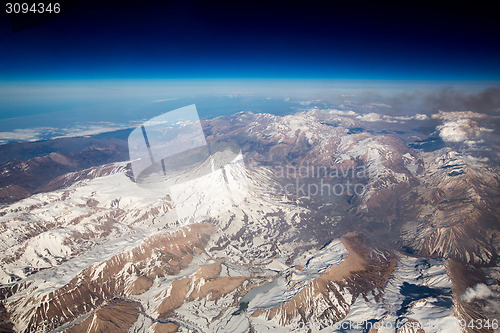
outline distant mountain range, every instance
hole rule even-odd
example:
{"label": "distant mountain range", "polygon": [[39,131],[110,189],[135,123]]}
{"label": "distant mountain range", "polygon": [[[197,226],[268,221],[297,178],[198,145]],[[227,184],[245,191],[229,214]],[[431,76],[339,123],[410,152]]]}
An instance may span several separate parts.
{"label": "distant mountain range", "polygon": [[[285,116],[245,112],[202,121],[207,141],[234,141],[244,153],[248,193],[243,202],[208,220],[183,226],[177,222],[171,196],[136,185],[131,174],[126,141],[128,131],[88,138],[68,138],[42,142],[9,144],[2,148],[0,174],[0,231],[1,329],[6,332],[291,332],[423,332],[484,332],[497,332],[500,313],[500,268],[498,255],[500,247],[500,166],[432,139],[409,142],[395,133],[367,131],[357,120],[324,110],[317,109]],[[240,174],[228,174],[237,182]]]}

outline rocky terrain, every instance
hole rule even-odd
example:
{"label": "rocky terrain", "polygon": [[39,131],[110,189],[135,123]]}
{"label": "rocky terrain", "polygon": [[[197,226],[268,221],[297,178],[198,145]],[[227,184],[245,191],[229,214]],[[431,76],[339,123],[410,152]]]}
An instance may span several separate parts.
{"label": "rocky terrain", "polygon": [[0,230],[1,330],[21,332],[341,332],[348,328],[358,332],[460,332],[495,332],[500,315],[500,267],[497,260],[500,247],[500,174],[499,165],[464,148],[444,145],[423,150],[417,142],[396,134],[362,130],[360,121],[331,110],[316,109],[286,116],[245,112],[202,122],[207,141],[234,141],[242,150],[246,172],[227,175],[238,182],[243,176],[249,188],[245,200],[208,220],[188,225],[178,223],[172,198],[167,194],[142,187],[134,183],[129,164],[116,146],[91,146],[72,153],[51,152],[22,161],[5,162],[0,172],[0,194],[5,204],[0,208]]}
{"label": "rocky terrain", "polygon": [[12,143],[1,146],[0,153],[0,203],[10,203],[27,197],[35,193],[52,191],[57,188],[58,183],[47,184],[52,180],[67,173],[86,169],[93,166],[106,164],[112,162],[128,160],[128,153],[126,141],[126,135],[131,131],[125,130],[113,132],[111,138],[105,133],[92,138],[81,137],[77,138],[63,138],[47,141],[24,143]]}

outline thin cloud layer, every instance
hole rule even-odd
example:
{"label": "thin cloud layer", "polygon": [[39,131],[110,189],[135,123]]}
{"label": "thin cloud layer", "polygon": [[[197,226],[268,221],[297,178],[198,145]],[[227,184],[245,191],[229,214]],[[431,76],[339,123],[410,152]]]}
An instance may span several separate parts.
{"label": "thin cloud layer", "polygon": [[359,115],[357,117],[358,120],[369,122],[379,122],[379,121],[391,123],[403,123],[410,120],[424,120],[428,119],[428,116],[424,114],[417,114],[410,116],[398,116],[384,115],[377,113],[372,112],[367,114]]}
{"label": "thin cloud layer", "polygon": [[306,109],[307,112],[316,111],[326,112],[333,115],[353,117],[361,121],[368,122],[376,122],[399,123],[404,123],[411,120],[424,120],[428,119],[428,115],[418,113],[414,115],[388,115],[374,112],[366,113],[359,113],[352,110],[323,109],[319,109],[318,107],[313,107],[315,108]]}
{"label": "thin cloud layer", "polygon": [[68,137],[87,136],[129,128],[134,126],[131,124],[118,124],[105,122],[101,122],[96,124],[79,125],[72,128],[41,127],[37,127],[24,129],[18,129],[11,131],[0,132],[0,144],[5,144],[9,142],[16,142],[35,141],[60,138]]}

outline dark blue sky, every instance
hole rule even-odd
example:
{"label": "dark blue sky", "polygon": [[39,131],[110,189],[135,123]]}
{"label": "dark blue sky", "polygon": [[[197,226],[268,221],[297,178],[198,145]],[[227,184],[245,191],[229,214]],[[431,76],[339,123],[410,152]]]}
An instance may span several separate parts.
{"label": "dark blue sky", "polygon": [[220,1],[195,2],[191,1],[84,1],[66,0],[62,2],[63,14],[45,22],[39,18],[19,15],[8,18],[3,14],[0,30],[0,80],[7,80],[177,78],[296,78],[430,80],[500,80],[500,24],[492,4],[461,4],[439,7],[421,2],[412,5],[386,6],[379,2],[344,2],[340,3],[308,1],[298,2]]}

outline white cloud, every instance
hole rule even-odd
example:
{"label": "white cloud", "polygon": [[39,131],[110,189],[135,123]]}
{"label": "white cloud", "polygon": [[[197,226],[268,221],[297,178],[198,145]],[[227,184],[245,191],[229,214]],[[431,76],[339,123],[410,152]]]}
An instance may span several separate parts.
{"label": "white cloud", "polygon": [[462,295],[460,298],[466,302],[470,302],[474,300],[475,299],[484,299],[494,295],[493,291],[487,286],[485,284],[481,283],[471,287],[467,288]]}
{"label": "white cloud", "polygon": [[424,120],[428,119],[428,116],[425,114],[417,114],[413,117],[416,117],[413,119],[420,120]]}
{"label": "white cloud", "polygon": [[425,114],[417,114],[409,116],[396,116],[386,115],[374,112],[360,114],[352,110],[325,109],[321,109],[317,107],[311,108],[306,110],[310,112],[312,111],[315,112],[321,111],[322,112],[326,112],[333,115],[355,117],[361,121],[370,122],[376,122],[399,123],[404,123],[410,120],[425,120],[429,117]]}
{"label": "white cloud", "polygon": [[305,101],[300,101],[299,104],[304,106],[308,106],[315,103],[321,102],[321,100],[309,100]]}
{"label": "white cloud", "polygon": [[382,121],[382,117],[380,114],[376,113],[367,113],[369,114],[359,115],[357,118],[362,121],[371,122],[375,122]]}
{"label": "white cloud", "polygon": [[440,137],[445,141],[452,142],[465,142],[470,145],[475,143],[474,139],[478,137],[483,132],[491,132],[493,130],[479,126],[478,122],[474,119],[486,118],[485,114],[478,113],[470,111],[461,111],[445,112],[440,110],[439,113],[432,115],[432,119],[439,119],[443,120],[443,124],[436,127],[439,132]]}
{"label": "white cloud", "polygon": [[303,109],[307,112],[311,112],[316,113],[316,112],[327,113],[332,115],[343,116],[357,116],[359,115],[355,112],[351,110],[347,110],[329,109],[321,109],[316,106],[308,109]]}
{"label": "white cloud", "polygon": [[453,121],[447,121],[437,127],[439,134],[443,140],[451,142],[462,142],[467,140],[472,139],[478,136],[480,132],[480,128],[477,123],[477,122],[470,119],[457,119]]}
{"label": "white cloud", "polygon": [[357,114],[357,113],[351,110],[348,111],[344,111],[335,109],[327,109],[327,111],[331,114],[339,115],[344,116],[356,116]]}

